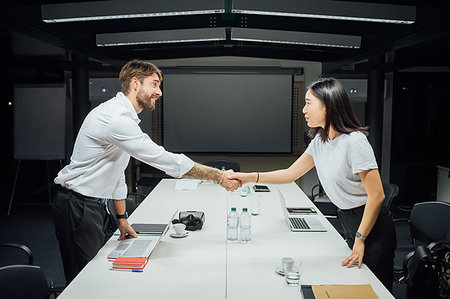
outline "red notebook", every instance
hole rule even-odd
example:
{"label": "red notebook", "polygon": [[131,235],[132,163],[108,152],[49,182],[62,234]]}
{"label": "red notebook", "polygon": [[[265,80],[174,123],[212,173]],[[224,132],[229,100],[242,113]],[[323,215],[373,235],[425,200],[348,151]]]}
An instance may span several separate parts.
{"label": "red notebook", "polygon": [[118,257],[113,263],[113,269],[143,269],[146,265],[148,262],[148,258],[142,257]]}

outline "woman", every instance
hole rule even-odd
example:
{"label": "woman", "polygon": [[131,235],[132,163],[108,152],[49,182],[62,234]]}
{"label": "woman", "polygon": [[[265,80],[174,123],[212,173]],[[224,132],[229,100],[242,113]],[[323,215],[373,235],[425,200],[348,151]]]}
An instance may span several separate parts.
{"label": "woman", "polygon": [[395,231],[392,219],[388,211],[381,208],[384,197],[382,183],[373,151],[367,139],[367,128],[360,125],[353,113],[348,96],[343,87],[338,81],[332,78],[322,78],[311,84],[305,96],[305,105],[302,111],[309,127],[309,136],[313,139],[304,153],[289,168],[270,172],[258,173],[237,173],[233,177],[241,180],[242,184],[253,182],[271,184],[283,184],[293,182],[315,167],[320,181],[326,193],[332,202],[337,206],[339,217],[344,229],[346,241],[353,252],[342,262],[342,266],[350,267],[357,262],[360,268],[363,261],[386,287],[391,292],[393,279],[393,260],[396,243]]}

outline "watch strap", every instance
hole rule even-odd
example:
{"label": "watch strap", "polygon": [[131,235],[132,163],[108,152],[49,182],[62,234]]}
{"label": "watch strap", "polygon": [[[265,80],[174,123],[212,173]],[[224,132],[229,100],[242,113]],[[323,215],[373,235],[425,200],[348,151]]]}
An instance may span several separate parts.
{"label": "watch strap", "polygon": [[128,213],[126,212],[123,214],[116,214],[116,218],[119,219],[127,219],[128,217]]}
{"label": "watch strap", "polygon": [[360,240],[365,241],[367,237],[368,236],[363,236],[357,231],[355,235],[355,238],[362,239]]}

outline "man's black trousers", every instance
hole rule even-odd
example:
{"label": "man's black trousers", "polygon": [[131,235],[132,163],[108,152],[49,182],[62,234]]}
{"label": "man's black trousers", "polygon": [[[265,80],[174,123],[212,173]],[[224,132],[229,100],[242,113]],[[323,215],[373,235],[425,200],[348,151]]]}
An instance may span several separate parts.
{"label": "man's black trousers", "polygon": [[68,285],[90,260],[96,255],[99,250],[113,234],[117,227],[117,223],[107,208],[107,201],[90,198],[64,188],[59,188],[53,199],[53,214],[56,236],[58,240],[66,278],[66,282]]}

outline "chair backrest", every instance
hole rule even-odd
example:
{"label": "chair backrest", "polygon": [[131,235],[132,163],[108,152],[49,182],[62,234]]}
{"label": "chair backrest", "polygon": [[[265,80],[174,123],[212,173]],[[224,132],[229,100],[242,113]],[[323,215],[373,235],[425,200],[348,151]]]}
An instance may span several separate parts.
{"label": "chair backrest", "polygon": [[236,162],[228,160],[213,160],[206,162],[205,165],[220,169],[225,168],[225,170],[227,170],[231,169],[235,172],[239,172],[240,170],[240,165]]}
{"label": "chair backrest", "polygon": [[134,212],[135,208],[136,210],[137,205],[134,199],[127,197],[126,200],[126,210],[129,216],[130,215]]}
{"label": "chair backrest", "polygon": [[29,265],[8,265],[0,268],[0,293],[2,298],[15,299],[21,299],[25,298],[32,299],[48,299],[49,293],[48,283],[42,271],[39,266]]}
{"label": "chair backrest", "polygon": [[323,196],[326,193],[324,193],[321,185],[319,181],[319,183],[313,186],[311,190],[310,200],[314,202],[316,198]]}
{"label": "chair backrest", "polygon": [[[7,258],[2,260],[7,260],[7,263],[1,263],[0,266],[10,265],[11,263],[14,264],[23,264],[22,259],[24,253],[26,257],[28,266],[33,264],[33,254],[31,250],[25,245],[18,243],[0,243],[0,248],[3,248],[7,250],[4,250],[0,251],[2,258]],[[16,256],[20,256],[22,257],[19,261],[19,259],[11,259],[11,256],[18,257]]]}
{"label": "chair backrest", "polygon": [[387,184],[383,184],[383,189],[385,194],[385,198],[383,202],[383,206],[386,207],[386,210],[390,210],[393,199],[397,196],[399,192],[399,188],[396,184],[386,183]]}
{"label": "chair backrest", "polygon": [[445,239],[450,230],[450,203],[435,201],[430,202],[424,202],[415,204],[412,209],[410,217],[411,233],[411,237],[413,238],[414,242],[419,241],[426,244]]}

